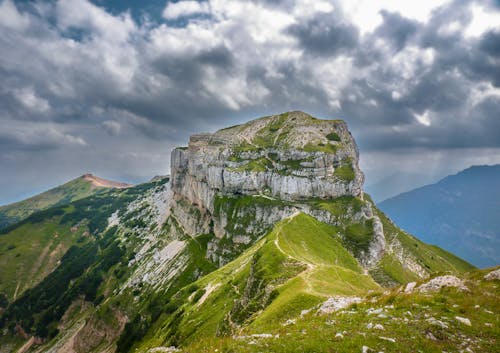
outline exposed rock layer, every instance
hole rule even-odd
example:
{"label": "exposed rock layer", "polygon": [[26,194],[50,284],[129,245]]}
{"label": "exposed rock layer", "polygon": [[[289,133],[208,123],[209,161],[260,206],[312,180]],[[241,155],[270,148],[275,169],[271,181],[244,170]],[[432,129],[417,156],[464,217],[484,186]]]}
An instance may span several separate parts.
{"label": "exposed rock layer", "polygon": [[[245,124],[220,130],[212,134],[199,134],[191,136],[188,147],[173,149],[171,159],[172,215],[189,234],[214,233],[218,239],[230,238],[232,247],[244,247],[278,221],[289,216],[298,210],[311,215],[324,222],[335,225],[345,222],[346,217],[355,222],[371,221],[374,235],[369,248],[360,252],[358,257],[363,266],[371,267],[382,257],[386,245],[381,222],[374,213],[369,202],[360,210],[353,211],[341,216],[335,216],[328,212],[310,206],[308,201],[344,197],[363,198],[362,186],[364,177],[358,166],[358,148],[344,121],[336,120],[318,120],[302,112],[291,112],[250,121]],[[231,250],[219,243],[210,243],[207,256],[221,265],[229,259]],[[253,197],[252,201],[244,205],[233,201],[237,198]],[[233,220],[240,224],[232,224]]]}

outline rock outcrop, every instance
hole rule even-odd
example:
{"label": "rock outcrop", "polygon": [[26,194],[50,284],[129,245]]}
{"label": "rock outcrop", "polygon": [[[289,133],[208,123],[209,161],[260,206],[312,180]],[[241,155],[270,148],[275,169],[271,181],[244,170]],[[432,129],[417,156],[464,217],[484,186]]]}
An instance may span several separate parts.
{"label": "rock outcrop", "polygon": [[[292,112],[262,118],[212,133],[199,134],[191,136],[188,146],[173,149],[171,159],[172,215],[186,232],[193,235],[212,233],[219,239],[230,239],[223,242],[217,241],[210,243],[207,256],[221,265],[231,258],[232,249],[244,247],[263,234],[275,223],[299,210],[330,224],[343,223],[348,216],[357,222],[369,222],[374,231],[371,246],[358,255],[361,263],[367,267],[373,266],[383,254],[385,243],[381,222],[371,209],[371,203],[363,201],[363,186],[364,176],[358,166],[359,156],[357,146],[344,121],[338,120],[320,120],[301,112]],[[354,197],[365,203],[361,210],[352,210],[340,218],[311,206],[311,200],[327,200],[342,197]]]}
{"label": "rock outcrop", "polygon": [[246,124],[220,130],[212,134],[199,134],[191,136],[188,148],[177,148],[172,153],[172,188],[176,194],[181,195],[208,209],[213,208],[214,193],[239,193],[247,195],[264,194],[284,200],[293,201],[311,198],[331,198],[347,195],[362,196],[363,175],[358,166],[358,150],[345,122],[338,120],[319,120],[301,112],[292,112],[280,115],[267,117],[252,121]]}

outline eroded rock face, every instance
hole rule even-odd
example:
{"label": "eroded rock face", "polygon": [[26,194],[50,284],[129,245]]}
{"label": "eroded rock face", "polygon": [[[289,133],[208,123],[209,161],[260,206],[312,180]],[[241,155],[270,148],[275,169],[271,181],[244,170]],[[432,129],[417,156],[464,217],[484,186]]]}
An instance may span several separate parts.
{"label": "eroded rock face", "polygon": [[[362,186],[364,177],[358,166],[358,148],[345,123],[340,120],[318,120],[302,112],[291,112],[250,121],[245,124],[223,129],[211,134],[199,134],[191,136],[188,147],[173,149],[171,158],[172,215],[187,233],[194,235],[208,233],[214,233],[218,239],[232,238],[232,247],[244,247],[263,234],[275,223],[298,211],[310,214],[323,222],[335,225],[342,221],[330,213],[309,207],[308,200],[334,199],[344,196],[363,198]],[[358,221],[373,219],[375,237],[369,250],[363,253],[362,265],[371,266],[379,260],[385,247],[382,225],[366,202],[367,207],[348,215]],[[220,241],[209,243],[207,257],[222,265],[232,249],[221,249]],[[242,201],[245,197],[250,198],[246,204]]]}
{"label": "eroded rock face", "polygon": [[314,198],[331,198],[347,195],[360,196],[362,192],[363,175],[358,166],[358,149],[344,121],[335,120],[318,120],[300,111],[255,120],[243,125],[217,131],[213,134],[200,134],[192,136],[187,148],[178,148],[173,151],[171,160],[172,189],[176,195],[185,197],[195,203],[210,210],[213,206],[214,193],[267,194],[272,197],[292,201]]}

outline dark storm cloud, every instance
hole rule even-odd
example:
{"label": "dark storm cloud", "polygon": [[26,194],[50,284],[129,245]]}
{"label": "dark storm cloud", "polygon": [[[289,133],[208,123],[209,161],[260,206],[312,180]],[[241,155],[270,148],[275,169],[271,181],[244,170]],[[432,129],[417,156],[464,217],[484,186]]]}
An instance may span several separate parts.
{"label": "dark storm cloud", "polygon": [[335,16],[329,14],[316,17],[304,23],[301,23],[290,26],[289,33],[295,36],[304,50],[313,54],[326,55],[331,55],[340,54],[348,51],[356,47],[358,43],[359,31],[356,27]]}
{"label": "dark storm cloud", "polygon": [[[298,109],[323,117],[347,119],[363,151],[385,151],[397,148],[424,148],[435,150],[464,147],[500,147],[500,27],[490,28],[479,35],[467,35],[466,30],[474,18],[471,4],[482,6],[489,12],[495,11],[493,2],[456,0],[433,10],[425,21],[413,19],[393,10],[380,10],[380,25],[365,32],[344,10],[342,1],[306,3],[293,0],[275,1],[231,1],[231,6],[211,2],[210,14],[181,16],[182,21],[160,19],[157,13],[152,21],[136,3],[130,12],[126,5],[100,0],[107,10],[84,1],[70,0],[16,4],[10,0],[0,1],[0,123],[0,163],[9,163],[12,178],[15,173],[14,155],[24,154],[27,161],[34,152],[49,163],[58,159],[85,161],[85,172],[102,165],[101,158],[121,158],[119,162],[109,164],[109,175],[154,174],[167,171],[169,150],[175,144],[185,144],[190,133],[212,130],[263,115]],[[159,15],[166,4],[156,4]]]}
{"label": "dark storm cloud", "polygon": [[409,40],[414,37],[419,27],[418,22],[405,18],[398,13],[393,13],[386,11],[381,11],[381,15],[384,22],[379,26],[375,32],[375,35],[388,39],[395,48],[398,51],[404,48]]}
{"label": "dark storm cloud", "polygon": [[500,31],[488,31],[483,35],[479,44],[479,49],[488,55],[495,58],[500,58]]}

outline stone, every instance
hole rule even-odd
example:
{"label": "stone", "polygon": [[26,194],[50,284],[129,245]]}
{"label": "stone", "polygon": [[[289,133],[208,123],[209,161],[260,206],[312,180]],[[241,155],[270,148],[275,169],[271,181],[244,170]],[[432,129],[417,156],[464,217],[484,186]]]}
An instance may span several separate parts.
{"label": "stone", "polygon": [[442,321],[439,320],[434,318],[435,317],[430,317],[430,318],[426,320],[431,324],[443,328],[447,329],[448,327],[448,325]]}
{"label": "stone", "polygon": [[369,308],[370,309],[366,309],[368,310],[366,311],[368,315],[377,315],[382,313],[384,309],[382,308],[377,309]]}
{"label": "stone", "polygon": [[490,272],[484,276],[484,279],[487,280],[500,280],[500,268],[497,268],[497,269]]}
{"label": "stone", "polygon": [[456,287],[464,291],[468,291],[468,289],[465,285],[463,280],[455,276],[449,275],[443,276],[438,276],[423,284],[418,287],[418,290],[423,293],[428,292],[435,292],[439,290],[444,287]]}
{"label": "stone", "polygon": [[415,282],[410,282],[406,284],[404,291],[406,293],[411,293],[415,287],[417,283]]}
{"label": "stone", "polygon": [[470,319],[458,316],[456,316],[455,319],[463,324],[467,325],[468,326],[472,326],[471,323]]}
{"label": "stone", "polygon": [[358,297],[342,297],[333,297],[328,299],[322,304],[318,310],[318,313],[323,314],[327,314],[332,313],[339,310],[347,307],[355,303],[359,303],[363,300]]}

